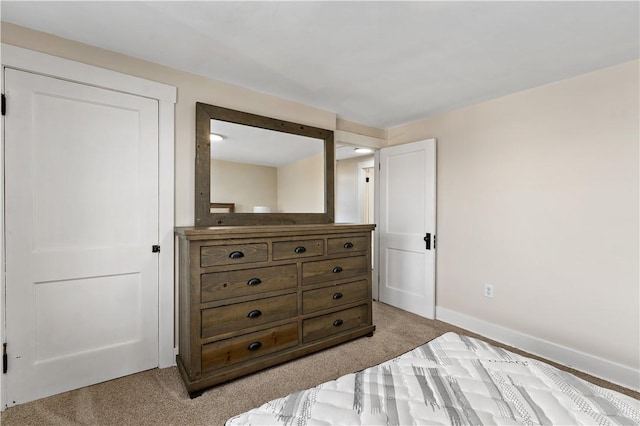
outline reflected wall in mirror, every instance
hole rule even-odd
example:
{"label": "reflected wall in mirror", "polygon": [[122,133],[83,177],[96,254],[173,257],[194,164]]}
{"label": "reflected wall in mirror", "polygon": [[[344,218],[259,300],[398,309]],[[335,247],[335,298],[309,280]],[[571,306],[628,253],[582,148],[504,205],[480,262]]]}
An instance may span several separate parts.
{"label": "reflected wall in mirror", "polygon": [[211,140],[211,190],[210,194],[212,202],[234,202],[236,213],[268,212],[279,213],[324,213],[324,140],[211,119],[211,133],[219,137]]}
{"label": "reflected wall in mirror", "polygon": [[334,219],[334,143],[332,131],[201,103],[196,103],[196,209],[195,220],[196,226],[229,225],[248,225],[332,223]]}

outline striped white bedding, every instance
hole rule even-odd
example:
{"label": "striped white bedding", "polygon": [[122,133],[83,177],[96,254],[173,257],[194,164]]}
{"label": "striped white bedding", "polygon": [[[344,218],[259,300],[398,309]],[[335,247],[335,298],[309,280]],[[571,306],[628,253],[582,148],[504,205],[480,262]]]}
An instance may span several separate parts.
{"label": "striped white bedding", "polygon": [[599,387],[542,362],[512,353],[479,340],[453,333],[447,333],[415,349],[387,362],[275,400],[228,420],[225,426],[246,425],[498,425],[506,424],[547,425],[640,425],[640,401],[619,393]]}

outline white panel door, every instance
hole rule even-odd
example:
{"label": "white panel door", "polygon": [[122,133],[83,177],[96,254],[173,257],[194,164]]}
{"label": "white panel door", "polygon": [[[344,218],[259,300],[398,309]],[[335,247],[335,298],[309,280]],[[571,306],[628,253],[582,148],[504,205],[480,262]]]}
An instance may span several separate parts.
{"label": "white panel door", "polygon": [[20,71],[7,69],[5,73],[5,90],[9,106],[5,120],[6,274],[6,338],[8,346],[8,372],[6,376],[7,406],[14,405],[158,366],[158,255],[151,250],[158,240],[158,101]]}
{"label": "white panel door", "polygon": [[380,301],[422,316],[433,319],[435,312],[435,216],[436,142],[434,138],[422,141],[380,149],[380,217],[379,221],[380,251]]}

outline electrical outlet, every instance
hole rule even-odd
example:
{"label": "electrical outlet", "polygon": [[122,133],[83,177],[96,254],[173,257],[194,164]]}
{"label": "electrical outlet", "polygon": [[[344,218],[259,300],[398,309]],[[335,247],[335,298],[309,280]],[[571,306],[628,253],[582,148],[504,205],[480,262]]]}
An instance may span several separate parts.
{"label": "electrical outlet", "polygon": [[484,284],[484,296],[489,298],[493,298],[494,296],[494,290],[493,285],[489,284]]}

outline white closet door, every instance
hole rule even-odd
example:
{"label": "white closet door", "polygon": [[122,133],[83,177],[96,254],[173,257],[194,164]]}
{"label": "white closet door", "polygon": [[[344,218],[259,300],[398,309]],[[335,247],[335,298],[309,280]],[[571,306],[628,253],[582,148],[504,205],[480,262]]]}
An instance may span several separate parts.
{"label": "white closet door", "polygon": [[433,319],[435,314],[435,280],[436,180],[436,139],[422,141],[380,149],[380,217],[379,224],[380,246],[380,301],[422,316]]}
{"label": "white closet door", "polygon": [[158,256],[151,247],[158,241],[158,102],[153,100],[6,68],[5,85],[8,107],[5,123],[6,269],[6,338],[8,345],[8,372],[6,376],[6,405],[14,405],[158,366]]}

